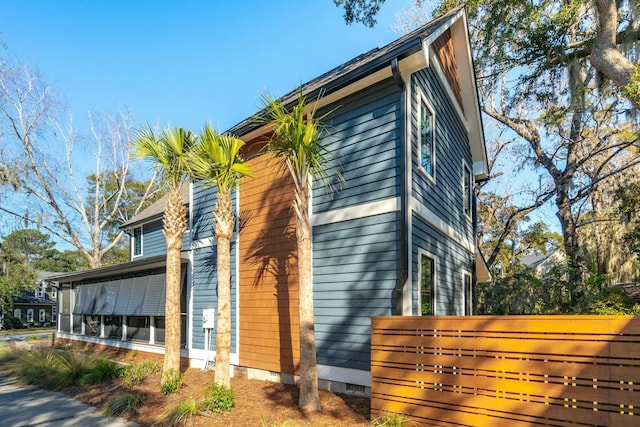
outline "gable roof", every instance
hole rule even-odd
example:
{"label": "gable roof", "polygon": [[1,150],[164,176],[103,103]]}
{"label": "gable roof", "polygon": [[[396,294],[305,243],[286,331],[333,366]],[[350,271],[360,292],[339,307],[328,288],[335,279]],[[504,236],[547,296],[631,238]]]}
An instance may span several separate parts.
{"label": "gable roof", "polygon": [[[121,229],[130,228],[145,223],[161,219],[164,213],[168,196],[167,194],[131,218],[120,226]],[[184,204],[188,206],[189,204],[189,185],[185,183],[181,188],[181,196]]]}
{"label": "gable roof", "polygon": [[[464,107],[471,146],[476,179],[486,179],[488,171],[487,157],[474,69],[464,6],[458,6],[446,14],[431,21],[383,47],[374,49],[355,58],[311,80],[280,98],[283,105],[290,106],[296,101],[300,89],[305,97],[315,99],[321,95],[320,106],[335,102],[356,91],[389,77],[398,78],[398,73],[406,75],[429,66],[430,57],[434,54],[431,49],[432,43],[449,28],[452,32],[455,52],[459,66],[460,80],[466,85],[464,89]],[[264,114],[263,110],[240,122],[227,131],[247,141],[266,133],[266,126],[254,119]]]}

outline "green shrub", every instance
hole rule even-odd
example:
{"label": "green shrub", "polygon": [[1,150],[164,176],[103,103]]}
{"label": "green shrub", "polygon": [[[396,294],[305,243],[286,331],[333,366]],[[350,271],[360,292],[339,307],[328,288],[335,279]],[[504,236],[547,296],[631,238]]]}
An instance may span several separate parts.
{"label": "green shrub", "polygon": [[399,414],[393,413],[386,413],[374,419],[371,423],[372,427],[403,427],[407,426],[408,420],[403,416]]}
{"label": "green shrub", "polygon": [[105,409],[104,414],[111,417],[118,416],[126,414],[134,414],[137,410],[138,405],[142,404],[144,400],[141,394],[137,393],[124,393],[115,398],[107,408]]}
{"label": "green shrub", "polygon": [[199,402],[194,399],[190,399],[190,400],[179,403],[168,411],[162,414],[156,424],[163,427],[172,427],[177,425],[184,421],[190,420],[199,413]]}
{"label": "green shrub", "polygon": [[127,387],[132,388],[136,384],[140,383],[147,377],[153,374],[161,371],[160,363],[149,360],[140,362],[132,363],[121,370],[120,375],[123,382]]}
{"label": "green shrub", "polygon": [[173,393],[178,390],[178,388],[182,386],[183,382],[183,374],[179,371],[172,369],[162,374],[161,386],[161,390],[163,395],[168,395]]}
{"label": "green shrub", "polygon": [[203,410],[219,413],[223,411],[231,411],[235,403],[235,395],[232,389],[222,384],[215,383],[204,391],[204,399],[199,403],[201,404],[200,408]]}

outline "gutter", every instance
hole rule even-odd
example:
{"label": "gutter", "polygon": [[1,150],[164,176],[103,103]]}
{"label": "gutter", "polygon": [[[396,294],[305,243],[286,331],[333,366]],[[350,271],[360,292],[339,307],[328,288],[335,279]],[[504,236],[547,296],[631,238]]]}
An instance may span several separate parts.
{"label": "gutter", "polygon": [[401,91],[400,102],[400,117],[405,118],[401,122],[401,153],[403,161],[401,163],[400,214],[401,212],[400,227],[401,234],[400,247],[400,258],[401,268],[392,295],[392,303],[391,307],[392,315],[403,315],[403,298],[404,288],[409,276],[409,266],[410,260],[408,246],[409,221],[408,217],[409,213],[409,201],[408,192],[409,186],[407,169],[409,166],[406,161],[407,157],[407,151],[410,151],[410,143],[407,145],[408,133],[408,127],[406,118],[407,112],[407,87],[399,67],[398,56],[391,61],[391,69],[394,80]]}

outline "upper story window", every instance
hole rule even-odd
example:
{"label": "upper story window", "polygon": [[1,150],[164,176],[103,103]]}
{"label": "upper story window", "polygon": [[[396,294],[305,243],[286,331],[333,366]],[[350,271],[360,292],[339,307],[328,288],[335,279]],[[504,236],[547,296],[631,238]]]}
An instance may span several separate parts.
{"label": "upper story window", "polygon": [[53,287],[52,286],[50,293],[50,297],[53,299],[57,299],[57,288]]}
{"label": "upper story window", "polygon": [[472,212],[473,190],[472,181],[472,173],[470,169],[465,162],[463,165],[463,180],[462,184],[463,198],[463,211],[465,215],[469,218],[471,218]]}
{"label": "upper story window", "polygon": [[433,180],[435,175],[435,115],[432,108],[427,102],[423,94],[421,94],[420,109],[420,136],[419,143],[420,165],[423,171],[426,172],[427,176]]}
{"label": "upper story window", "polygon": [[140,256],[142,255],[142,227],[137,227],[133,229],[133,254],[132,252],[133,257]]}

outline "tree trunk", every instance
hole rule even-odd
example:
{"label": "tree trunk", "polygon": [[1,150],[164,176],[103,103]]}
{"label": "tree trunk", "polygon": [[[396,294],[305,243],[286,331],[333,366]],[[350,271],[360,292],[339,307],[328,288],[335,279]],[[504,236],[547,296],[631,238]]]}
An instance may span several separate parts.
{"label": "tree trunk", "polygon": [[556,200],[557,208],[558,206],[557,216],[560,222],[564,241],[564,247],[569,270],[568,276],[568,280],[572,286],[571,297],[573,303],[575,303],[576,293],[576,288],[582,283],[582,260],[579,251],[578,236],[576,230],[576,226],[574,218],[571,211],[571,206],[568,195],[564,191],[559,191]]}
{"label": "tree trunk", "polygon": [[[636,68],[636,64],[631,61],[616,47],[618,19],[618,13],[616,1],[612,0],[596,0],[595,2],[597,9],[597,20],[598,24],[595,41],[590,57],[590,61],[593,67],[609,78],[620,90],[624,90],[631,81],[631,76]],[[640,99],[637,96],[628,98],[635,107],[640,109]]]}
{"label": "tree trunk", "polygon": [[233,230],[234,218],[230,193],[226,192],[219,192],[214,213],[214,226],[217,242],[217,288],[218,310],[216,330],[216,357],[214,377],[215,382],[230,387],[230,349],[231,327],[231,301],[230,294],[231,280],[230,267],[231,263],[230,254],[230,240]]}
{"label": "tree trunk", "polygon": [[296,206],[297,218],[296,231],[298,255],[299,285],[299,294],[300,378],[299,408],[305,412],[315,412],[320,410],[320,403],[318,391],[318,382],[314,324],[313,288],[311,264],[312,251],[311,242],[311,227],[308,214],[309,188],[303,188],[300,194],[296,194]]}
{"label": "tree trunk", "polygon": [[163,367],[163,374],[172,369],[179,372],[180,368],[181,328],[180,296],[181,276],[181,261],[180,254],[184,234],[187,228],[186,211],[180,193],[180,188],[177,186],[170,189],[163,221],[163,232],[165,236],[167,250],[166,273],[165,335],[165,351]]}

